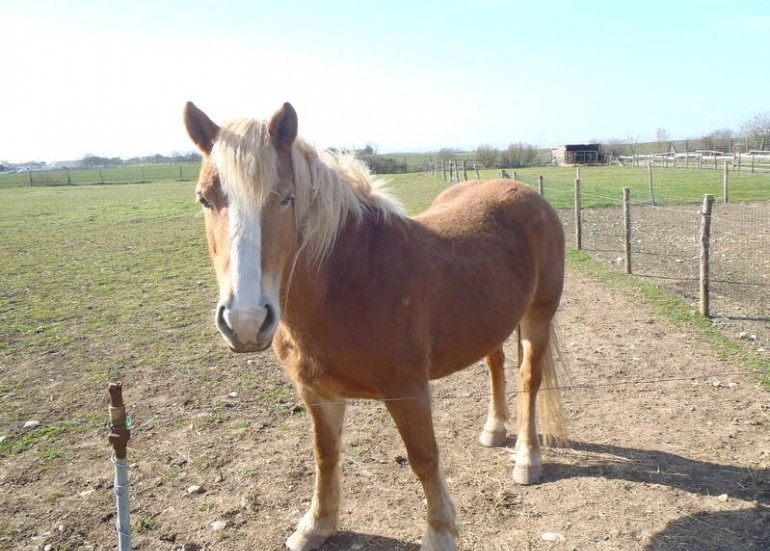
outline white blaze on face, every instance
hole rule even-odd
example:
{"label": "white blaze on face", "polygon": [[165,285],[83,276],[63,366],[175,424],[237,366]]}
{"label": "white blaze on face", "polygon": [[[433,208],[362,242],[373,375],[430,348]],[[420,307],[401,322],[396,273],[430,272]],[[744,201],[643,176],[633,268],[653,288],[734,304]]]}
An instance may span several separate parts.
{"label": "white blaze on face", "polygon": [[224,314],[226,322],[232,329],[239,341],[243,343],[254,341],[267,316],[266,301],[262,295],[261,251],[262,247],[260,217],[258,209],[249,209],[235,201],[230,203],[228,216],[230,239],[230,289],[221,288],[220,303],[226,306]]}

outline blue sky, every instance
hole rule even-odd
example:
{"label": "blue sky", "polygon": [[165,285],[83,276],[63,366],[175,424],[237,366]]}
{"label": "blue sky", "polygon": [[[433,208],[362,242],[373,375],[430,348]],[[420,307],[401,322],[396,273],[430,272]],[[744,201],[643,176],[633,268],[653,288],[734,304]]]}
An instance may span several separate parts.
{"label": "blue sky", "polygon": [[599,139],[654,140],[657,128],[665,128],[672,138],[698,137],[718,128],[735,129],[758,113],[770,111],[770,4],[767,0],[569,1],[500,0],[456,1],[261,1],[135,0],[131,2],[2,0],[0,31],[0,161],[71,160],[90,154],[121,157],[192,150],[180,120],[183,103],[190,99],[217,121],[239,116],[267,118],[286,100],[298,110],[301,135],[319,147],[360,147],[373,143],[382,152],[436,150],[443,147],[472,149],[483,143],[503,148],[514,141],[546,146]]}

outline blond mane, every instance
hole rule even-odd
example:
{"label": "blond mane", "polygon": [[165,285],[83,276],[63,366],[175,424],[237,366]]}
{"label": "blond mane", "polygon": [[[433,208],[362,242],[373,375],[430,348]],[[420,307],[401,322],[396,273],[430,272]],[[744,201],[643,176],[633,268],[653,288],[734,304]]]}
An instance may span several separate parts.
{"label": "blond mane", "polygon": [[[404,217],[404,208],[385,190],[386,182],[372,175],[367,166],[351,154],[339,154],[326,151],[318,151],[298,137],[292,147],[291,155],[294,174],[295,196],[294,206],[298,232],[301,237],[300,246],[314,262],[322,260],[330,253],[341,227],[350,215],[360,224],[367,216],[389,220],[391,216]],[[264,205],[277,183],[277,154],[270,139],[266,122],[252,119],[238,119],[227,123],[221,128],[210,155],[225,190],[228,194],[251,202],[257,210]]]}

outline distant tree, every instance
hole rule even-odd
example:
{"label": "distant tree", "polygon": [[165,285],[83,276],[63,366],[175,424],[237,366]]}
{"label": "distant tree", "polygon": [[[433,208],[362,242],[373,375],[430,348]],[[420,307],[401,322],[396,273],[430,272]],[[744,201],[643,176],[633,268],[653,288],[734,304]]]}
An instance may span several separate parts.
{"label": "distant tree", "polygon": [[500,153],[499,150],[490,145],[480,145],[476,150],[476,162],[486,168],[492,168],[497,166]]}
{"label": "distant tree", "polygon": [[617,139],[611,139],[606,141],[606,143],[602,144],[602,151],[606,154],[610,154],[614,158],[619,157],[622,153],[623,140]]}
{"label": "distant tree", "polygon": [[669,132],[663,128],[658,128],[656,131],[656,140],[658,144],[658,151],[661,153],[668,153],[670,148],[668,143],[670,138]]}
{"label": "distant tree", "polygon": [[770,147],[770,111],[762,113],[756,115],[751,119],[743,124],[741,128],[743,135],[756,141],[758,145],[758,149],[763,150],[767,147]]}
{"label": "distant tree", "polygon": [[723,128],[721,129],[717,129],[710,132],[704,136],[704,138],[721,139],[728,139],[734,137],[734,130],[727,128]]}
{"label": "distant tree", "polygon": [[86,154],[80,161],[81,165],[86,168],[105,167],[116,166],[120,165],[124,162],[119,157],[109,158],[98,156],[91,154]]}
{"label": "distant tree", "polygon": [[407,172],[407,166],[405,162],[400,162],[392,157],[382,155],[370,154],[363,154],[362,152],[366,150],[366,148],[357,152],[357,157],[365,163],[374,174],[386,174],[403,173]]}
{"label": "distant tree", "polygon": [[517,168],[533,166],[537,166],[537,150],[533,145],[521,143],[511,143],[501,155],[504,167]]}
{"label": "distant tree", "polygon": [[715,130],[703,136],[702,140],[703,140],[705,149],[713,151],[721,151],[726,153],[730,151],[731,139],[734,133],[731,129],[725,128]]}
{"label": "distant tree", "polygon": [[459,153],[459,150],[451,148],[443,148],[438,151],[437,156],[439,161],[444,162],[448,161],[454,157]]}

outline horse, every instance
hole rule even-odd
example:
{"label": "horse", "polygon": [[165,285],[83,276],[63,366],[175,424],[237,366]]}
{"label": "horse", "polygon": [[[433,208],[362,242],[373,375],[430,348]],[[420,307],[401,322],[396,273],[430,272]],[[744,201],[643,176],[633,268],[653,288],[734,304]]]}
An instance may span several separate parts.
{"label": "horse", "polygon": [[532,485],[542,476],[541,451],[536,422],[544,434],[564,438],[564,420],[557,389],[555,322],[564,280],[564,233],[557,214],[545,200],[525,184],[504,179],[458,183],[443,191],[424,213],[411,218],[363,164],[350,155],[321,151],[298,136],[298,116],[287,102],[267,120],[236,119],[219,126],[190,101],[184,108],[185,129],[203,157],[195,196],[203,208],[208,246],[219,288],[214,324],[233,353],[255,353],[272,347],[294,383],[310,417],[314,440],[315,484],[310,506],[285,544],[291,551],[308,551],[319,547],[338,527],[341,487],[339,463],[343,425],[347,399],[383,400],[405,445],[409,464],[422,485],[427,503],[427,527],[422,538],[421,551],[457,550],[455,512],[441,468],[432,419],[429,381],[452,374],[484,359],[488,369],[491,400],[479,441],[484,446],[504,446],[509,415],[506,398],[503,344],[519,327],[518,426],[513,481]]}

